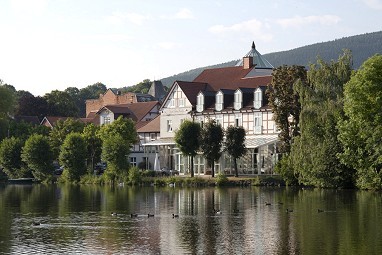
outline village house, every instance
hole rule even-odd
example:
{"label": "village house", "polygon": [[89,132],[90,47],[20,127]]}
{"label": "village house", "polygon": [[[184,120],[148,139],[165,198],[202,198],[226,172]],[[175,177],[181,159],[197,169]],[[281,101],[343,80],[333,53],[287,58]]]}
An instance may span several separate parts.
{"label": "village house", "polygon": [[[229,126],[242,126],[246,131],[246,140],[247,154],[238,160],[239,173],[243,175],[248,174],[272,174],[274,165],[278,159],[277,145],[278,133],[273,118],[273,114],[268,104],[265,91],[272,78],[273,66],[256,50],[254,42],[251,49],[236,66],[205,70],[191,82],[175,81],[164,100],[160,110],[160,139],[145,143],[146,151],[158,155],[162,167],[175,170],[182,174],[188,174],[189,168],[189,159],[181,155],[174,141],[175,134],[183,120],[188,119],[193,120],[202,124],[213,119],[225,129]],[[224,152],[220,160],[215,166],[217,173],[233,174],[233,164],[229,155]],[[194,160],[194,167],[195,175],[211,174],[203,156],[199,154]]]}

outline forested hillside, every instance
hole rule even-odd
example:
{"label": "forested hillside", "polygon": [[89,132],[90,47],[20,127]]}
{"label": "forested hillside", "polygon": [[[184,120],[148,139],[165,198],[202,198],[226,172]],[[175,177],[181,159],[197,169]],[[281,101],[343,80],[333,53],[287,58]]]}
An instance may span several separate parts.
{"label": "forested hillside", "polygon": [[[377,53],[382,54],[382,31],[378,32],[370,33],[342,38],[327,42],[318,43],[290,50],[266,54],[262,55],[275,67],[282,65],[301,65],[306,66],[317,61],[316,60],[317,56],[320,56],[324,61],[337,60],[343,49],[351,49],[353,56],[353,66],[356,70],[367,59]],[[165,86],[171,86],[175,80],[191,81],[205,69],[210,68],[215,68],[229,66],[234,66],[239,59],[220,64],[193,69],[161,80]],[[243,52],[244,55],[247,52]]]}

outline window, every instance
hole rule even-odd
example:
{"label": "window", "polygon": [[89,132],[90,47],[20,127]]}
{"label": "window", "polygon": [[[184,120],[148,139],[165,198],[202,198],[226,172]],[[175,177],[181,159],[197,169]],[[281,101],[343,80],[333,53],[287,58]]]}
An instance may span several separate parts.
{"label": "window", "polygon": [[137,161],[136,157],[130,157],[130,164],[133,166],[137,166]]}
{"label": "window", "polygon": [[200,93],[197,97],[197,110],[198,112],[202,112],[204,109],[204,96],[201,94]]}
{"label": "window", "polygon": [[155,133],[151,133],[150,136],[150,140],[152,141],[156,140],[156,134]]}
{"label": "window", "polygon": [[184,107],[185,105],[185,99],[184,98],[180,98],[179,100],[178,98],[179,107]]}
{"label": "window", "polygon": [[257,134],[261,134],[262,132],[262,114],[261,112],[258,112],[254,113],[254,133]]}
{"label": "window", "polygon": [[236,110],[240,110],[242,107],[242,94],[240,90],[239,90],[235,92],[234,97],[234,109]]}
{"label": "window", "polygon": [[169,99],[169,103],[168,106],[169,108],[173,108],[175,106],[174,103],[174,99],[172,98],[173,99]]}
{"label": "window", "polygon": [[242,125],[242,120],[241,122],[242,119],[241,114],[235,114],[235,127],[243,126]]}
{"label": "window", "polygon": [[259,87],[254,93],[254,108],[257,109],[261,108],[262,106],[262,91]]}
{"label": "window", "polygon": [[216,103],[215,108],[217,111],[221,111],[223,108],[223,96],[222,92],[218,92],[216,95]]}
{"label": "window", "polygon": [[172,120],[167,120],[167,132],[172,132],[173,130],[172,124]]}
{"label": "window", "polygon": [[104,117],[104,124],[110,124],[111,122],[111,118],[107,116],[108,117]]}
{"label": "window", "polygon": [[221,115],[216,116],[216,120],[215,118],[216,124],[217,124],[222,126],[223,124],[223,116]]}

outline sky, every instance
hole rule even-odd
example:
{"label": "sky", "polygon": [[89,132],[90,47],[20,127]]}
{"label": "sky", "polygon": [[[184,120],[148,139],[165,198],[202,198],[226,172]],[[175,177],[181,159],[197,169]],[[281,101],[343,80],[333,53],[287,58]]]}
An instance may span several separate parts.
{"label": "sky", "polygon": [[242,0],[95,0],[0,0],[0,78],[5,83],[13,85],[17,90],[26,90],[38,97],[55,90],[64,90],[68,87],[82,88],[100,81],[109,88],[117,88],[134,85],[146,79],[157,80],[199,67],[217,64],[241,58],[250,50],[253,40],[256,45],[256,49],[262,54],[288,50],[311,44],[382,30],[382,0],[334,0],[328,1],[306,0],[278,0],[272,1]]}

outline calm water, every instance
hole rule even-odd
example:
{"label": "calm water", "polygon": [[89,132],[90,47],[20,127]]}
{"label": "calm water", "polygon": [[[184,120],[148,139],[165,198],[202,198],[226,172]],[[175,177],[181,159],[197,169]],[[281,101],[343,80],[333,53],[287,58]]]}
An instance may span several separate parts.
{"label": "calm water", "polygon": [[[310,190],[279,188],[209,188],[201,189],[109,187],[91,186],[19,185],[2,185],[0,189],[0,254],[197,254],[382,254],[382,197],[380,193],[356,191]],[[221,210],[221,215],[214,214],[213,208]],[[138,213],[138,217],[131,218],[130,213]],[[172,213],[179,214],[179,218],[173,218]],[[117,216],[112,216],[110,212],[117,212]],[[147,218],[148,213],[156,215]],[[34,227],[34,222],[42,223]],[[286,209],[294,209],[288,213]],[[326,210],[318,213],[318,209]]]}

